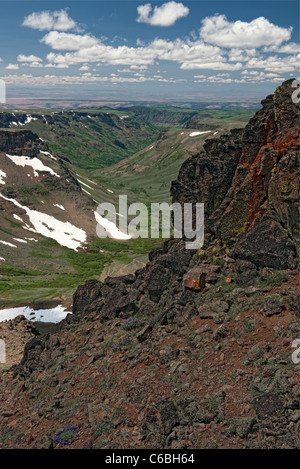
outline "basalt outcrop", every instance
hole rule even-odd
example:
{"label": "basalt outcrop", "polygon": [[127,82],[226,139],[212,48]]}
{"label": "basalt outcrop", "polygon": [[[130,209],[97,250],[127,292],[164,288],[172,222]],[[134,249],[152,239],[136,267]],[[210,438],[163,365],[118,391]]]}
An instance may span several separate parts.
{"label": "basalt outcrop", "polygon": [[11,154],[17,155],[21,155],[33,157],[37,155],[41,150],[43,151],[48,150],[47,146],[41,141],[37,135],[32,132],[28,130],[20,130],[16,131],[6,130],[0,130],[0,152],[5,152]]}
{"label": "basalt outcrop", "polygon": [[231,250],[234,258],[250,261],[258,267],[270,267],[278,269],[293,268],[297,265],[297,251],[299,244],[299,106],[292,101],[293,87],[290,79],[277,89],[274,94],[262,101],[262,108],[249,122],[244,129],[231,131],[230,135],[215,139],[210,139],[204,146],[204,152],[190,158],[183,164],[177,181],[172,184],[173,201],[186,202],[203,202],[205,206],[205,229],[224,246]]}

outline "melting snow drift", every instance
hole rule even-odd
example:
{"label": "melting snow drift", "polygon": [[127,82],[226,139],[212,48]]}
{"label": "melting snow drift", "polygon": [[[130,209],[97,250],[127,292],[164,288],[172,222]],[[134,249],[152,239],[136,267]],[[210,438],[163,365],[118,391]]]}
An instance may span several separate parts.
{"label": "melting snow drift", "polygon": [[198,132],[193,132],[188,135],[191,137],[192,137],[204,134],[209,133],[212,131],[210,130],[206,131]]}
{"label": "melting snow drift", "polygon": [[132,238],[131,236],[124,233],[120,231],[116,225],[112,222],[101,216],[98,212],[94,212],[96,220],[110,235],[111,238],[122,240],[127,240]]}
{"label": "melting snow drift", "polygon": [[21,307],[4,309],[0,310],[0,322],[13,319],[19,315],[24,315],[26,319],[33,321],[49,322],[54,323],[59,322],[65,318],[67,314],[71,314],[65,308],[60,305],[55,308],[35,310],[27,306],[25,307]]}
{"label": "melting snow drift", "polygon": [[4,182],[3,178],[6,177],[6,173],[4,171],[0,170],[0,184],[5,184],[5,180]]}
{"label": "melting snow drift", "polygon": [[61,245],[76,251],[86,241],[87,237],[84,230],[75,226],[68,222],[63,222],[58,220],[52,216],[35,210],[32,210],[27,207],[22,205],[16,200],[8,198],[1,194],[0,197],[12,203],[25,211],[36,232],[55,240]]}
{"label": "melting snow drift", "polygon": [[50,167],[46,166],[42,163],[42,161],[35,157],[31,158],[27,156],[23,156],[11,155],[6,154],[6,156],[18,166],[23,166],[21,167],[30,166],[33,168],[34,172],[34,176],[39,176],[38,172],[36,171],[41,171],[48,172],[53,175],[57,177],[61,177],[58,174],[53,171]]}

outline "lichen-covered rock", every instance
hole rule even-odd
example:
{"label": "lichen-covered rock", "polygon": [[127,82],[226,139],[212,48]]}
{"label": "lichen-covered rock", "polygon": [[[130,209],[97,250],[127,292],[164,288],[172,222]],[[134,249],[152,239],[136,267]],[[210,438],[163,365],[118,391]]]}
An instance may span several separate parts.
{"label": "lichen-covered rock", "polygon": [[299,246],[299,130],[299,109],[291,98],[294,89],[292,85],[293,80],[288,80],[276,89],[275,93],[262,101],[262,107],[249,122],[243,130],[221,138],[218,142],[211,140],[204,145],[204,152],[186,161],[182,167],[177,181],[172,184],[171,192],[173,197],[173,202],[203,202],[205,206],[205,231],[211,233],[234,252],[234,257],[250,261],[258,267],[266,266],[281,269],[295,267],[296,250]]}

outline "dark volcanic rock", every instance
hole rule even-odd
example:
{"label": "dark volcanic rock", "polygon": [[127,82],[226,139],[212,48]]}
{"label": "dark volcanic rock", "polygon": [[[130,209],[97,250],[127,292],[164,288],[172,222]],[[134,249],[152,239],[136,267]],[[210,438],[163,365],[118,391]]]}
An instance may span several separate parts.
{"label": "dark volcanic rock", "polygon": [[267,393],[254,399],[254,406],[256,411],[259,418],[263,418],[267,416],[282,412],[283,408],[283,401],[279,394],[273,393]]}
{"label": "dark volcanic rock", "polygon": [[162,294],[167,288],[169,284],[170,278],[170,274],[168,270],[162,266],[157,264],[152,266],[149,270],[145,276],[145,288],[149,293],[150,299],[155,302],[158,302]]}
{"label": "dark volcanic rock", "polygon": [[291,98],[294,89],[292,85],[293,80],[288,80],[276,89],[275,93],[262,101],[262,109],[256,113],[243,130],[233,131],[227,136],[223,136],[217,140],[211,139],[204,146],[205,151],[187,160],[182,167],[177,181],[173,182],[171,190],[174,202],[203,202],[205,206],[205,231],[214,235],[220,242],[233,249],[234,257],[250,261],[258,267],[266,266],[281,269],[295,267],[296,248],[299,244],[299,112],[296,105]]}
{"label": "dark volcanic rock", "polygon": [[47,146],[37,137],[39,136],[28,130],[20,130],[16,131],[4,130],[0,130],[0,152],[4,152],[9,154],[18,155],[28,156],[33,157],[37,155],[40,150],[48,150]]}
{"label": "dark volcanic rock", "polygon": [[207,224],[208,218],[220,205],[230,187],[241,153],[241,131],[237,132],[233,132],[228,136],[223,136],[219,139],[212,139],[204,144],[205,151],[199,154],[189,158],[184,162],[180,170],[178,179],[172,182],[171,189],[171,194],[173,198],[173,202],[188,203],[192,203],[201,202],[205,204],[204,207]]}
{"label": "dark volcanic rock", "polygon": [[76,291],[73,296],[73,314],[82,314],[85,310],[89,310],[89,306],[96,300],[102,296],[102,290],[103,284],[96,280],[87,280],[84,285],[78,287]]}
{"label": "dark volcanic rock", "polygon": [[285,230],[279,222],[266,215],[259,222],[255,224],[251,230],[247,231],[243,237],[236,243],[232,252],[232,257],[247,260],[259,267],[271,267],[280,270],[282,269],[295,268],[297,264],[296,246],[290,238],[287,230]]}

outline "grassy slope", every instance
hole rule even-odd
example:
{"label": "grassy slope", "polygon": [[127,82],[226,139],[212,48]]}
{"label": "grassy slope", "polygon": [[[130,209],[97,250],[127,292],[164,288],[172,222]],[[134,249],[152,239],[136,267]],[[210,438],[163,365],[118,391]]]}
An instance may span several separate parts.
{"label": "grassy slope", "polygon": [[159,131],[153,124],[145,122],[131,113],[127,113],[128,117],[122,118],[124,113],[115,111],[105,112],[94,110],[86,112],[63,113],[51,114],[48,125],[41,119],[30,122],[29,128],[47,141],[48,146],[53,153],[67,157],[74,166],[83,170],[90,171],[111,165],[125,158],[138,151],[144,146],[156,140]]}
{"label": "grassy slope", "polygon": [[[93,175],[94,179],[104,186],[108,186],[115,191],[121,193],[127,192],[130,201],[157,202],[170,202],[170,182],[176,179],[180,168],[186,158],[197,153],[202,150],[205,139],[212,137],[214,132],[219,131],[214,137],[218,137],[229,129],[243,127],[252,115],[253,111],[229,111],[225,110],[205,111],[197,113],[197,120],[209,130],[213,129],[212,133],[190,137],[190,133],[198,130],[198,128],[187,129],[181,125],[166,129],[155,143],[147,146],[143,150],[113,166],[109,167],[102,171],[95,171]],[[168,121],[172,120],[172,116],[165,116]],[[175,113],[173,108],[171,114]]]}
{"label": "grassy slope", "polygon": [[147,240],[139,239],[126,242],[119,242],[108,239],[97,239],[89,245],[86,252],[75,252],[58,245],[54,240],[43,238],[39,244],[30,251],[31,261],[35,268],[31,268],[7,263],[0,265],[1,280],[0,285],[0,307],[11,305],[33,304],[37,305],[55,299],[66,305],[71,304],[74,291],[78,285],[91,278],[99,278],[104,267],[114,260],[118,260],[125,264],[130,262],[136,256],[147,252],[155,245],[161,244],[159,240]]}

